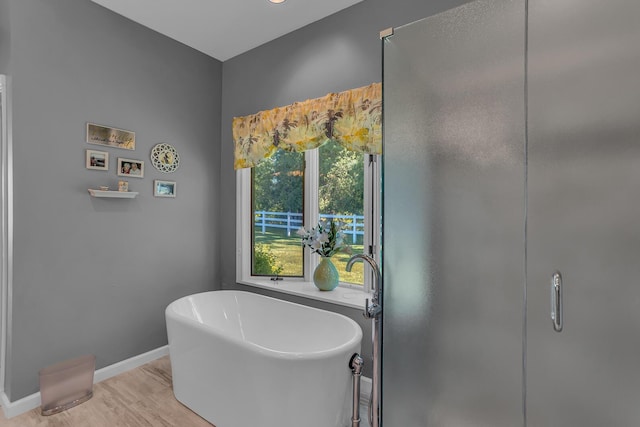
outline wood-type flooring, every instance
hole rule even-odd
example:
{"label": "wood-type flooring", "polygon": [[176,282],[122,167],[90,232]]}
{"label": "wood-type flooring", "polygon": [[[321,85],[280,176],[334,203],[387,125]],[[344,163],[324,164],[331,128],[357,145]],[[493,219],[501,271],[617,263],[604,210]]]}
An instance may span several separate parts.
{"label": "wood-type flooring", "polygon": [[94,396],[89,400],[75,407],[51,416],[42,416],[40,407],[8,420],[0,413],[0,427],[212,427],[212,425],[178,402],[173,395],[171,371],[169,356],[165,356],[159,359],[101,382],[94,385]]}

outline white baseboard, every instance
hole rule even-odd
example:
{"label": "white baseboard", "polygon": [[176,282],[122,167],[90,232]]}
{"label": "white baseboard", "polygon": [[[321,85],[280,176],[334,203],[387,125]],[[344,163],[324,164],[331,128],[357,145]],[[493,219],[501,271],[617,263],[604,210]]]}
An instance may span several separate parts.
{"label": "white baseboard", "polygon": [[[169,347],[167,345],[108,366],[95,371],[94,378],[94,383],[100,382],[160,358],[169,354]],[[10,402],[5,392],[0,393],[0,399],[5,418],[9,419],[36,408],[41,405],[41,398],[39,392],[27,396],[14,402]]]}
{"label": "white baseboard", "polygon": [[94,383],[100,382],[124,372],[128,371],[165,356],[169,354],[169,348],[167,344],[165,346],[152,350],[146,353],[141,354],[106,367],[96,370],[94,377]]}

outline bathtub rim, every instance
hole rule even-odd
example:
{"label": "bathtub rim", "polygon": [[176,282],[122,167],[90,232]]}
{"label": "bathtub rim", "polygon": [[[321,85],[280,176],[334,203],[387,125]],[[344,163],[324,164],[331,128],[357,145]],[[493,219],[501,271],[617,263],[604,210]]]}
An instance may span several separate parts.
{"label": "bathtub rim", "polygon": [[[352,346],[361,347],[363,335],[362,328],[353,319],[341,314],[260,294],[246,291],[232,290],[213,290],[183,296],[171,302],[165,309],[166,322],[170,320],[191,327],[222,340],[232,345],[259,353],[266,357],[290,360],[305,360],[322,359],[342,354]],[[347,321],[347,324],[351,325],[355,333],[346,341],[337,346],[321,350],[300,352],[276,350],[259,345],[254,342],[242,340],[228,334],[219,333],[211,327],[190,317],[176,311],[175,307],[181,301],[189,298],[212,293],[244,294],[276,301],[279,303],[297,306],[305,309],[323,312],[333,316],[337,316]],[[171,351],[171,341],[169,347]]]}

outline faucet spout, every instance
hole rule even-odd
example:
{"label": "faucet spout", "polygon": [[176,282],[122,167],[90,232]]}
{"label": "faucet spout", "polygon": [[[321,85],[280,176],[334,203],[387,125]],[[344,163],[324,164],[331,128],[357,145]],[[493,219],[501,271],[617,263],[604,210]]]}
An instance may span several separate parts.
{"label": "faucet spout", "polygon": [[373,295],[373,302],[377,302],[379,300],[381,280],[381,275],[379,267],[375,260],[371,257],[367,255],[363,254],[356,254],[349,259],[346,266],[346,271],[350,272],[354,263],[360,261],[367,262],[370,266],[374,274],[374,278],[372,287]]}

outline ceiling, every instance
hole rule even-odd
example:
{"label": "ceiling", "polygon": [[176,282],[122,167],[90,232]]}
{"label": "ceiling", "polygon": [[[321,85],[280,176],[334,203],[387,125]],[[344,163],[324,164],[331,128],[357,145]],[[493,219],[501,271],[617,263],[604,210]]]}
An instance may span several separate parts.
{"label": "ceiling", "polygon": [[91,0],[91,1],[219,60],[224,61],[258,46],[362,1],[363,0],[288,0],[280,4],[273,4],[266,0]]}

